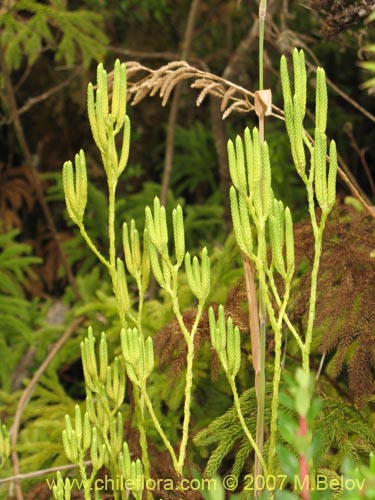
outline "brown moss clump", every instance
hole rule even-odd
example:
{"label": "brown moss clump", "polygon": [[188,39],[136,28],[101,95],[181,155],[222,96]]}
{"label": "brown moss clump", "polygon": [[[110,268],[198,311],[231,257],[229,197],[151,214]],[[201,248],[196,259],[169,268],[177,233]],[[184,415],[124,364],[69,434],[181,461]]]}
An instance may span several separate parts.
{"label": "brown moss clump", "polygon": [[[375,259],[370,256],[375,249],[375,231],[373,219],[348,207],[338,207],[330,217],[325,231],[319,276],[315,326],[320,328],[322,336],[319,350],[323,353],[333,353],[333,375],[337,377],[346,365],[348,369],[348,377],[349,387],[358,403],[374,392],[373,371],[375,367]],[[311,269],[314,252],[314,243],[310,224],[306,222],[298,225],[295,232],[296,250],[296,258],[299,263],[308,260]],[[309,271],[301,279],[295,299],[293,311],[294,320],[298,317],[303,322],[307,315],[311,280]]]}

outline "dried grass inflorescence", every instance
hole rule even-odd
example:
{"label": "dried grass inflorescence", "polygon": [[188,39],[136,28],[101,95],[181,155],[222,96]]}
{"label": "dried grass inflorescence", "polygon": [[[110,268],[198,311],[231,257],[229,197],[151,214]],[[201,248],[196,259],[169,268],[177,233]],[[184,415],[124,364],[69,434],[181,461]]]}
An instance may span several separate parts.
{"label": "dried grass inflorescence", "polygon": [[[215,96],[221,100],[221,111],[223,114],[223,119],[227,118],[233,111],[247,113],[254,110],[254,93],[225,79],[208,72],[201,70],[190,65],[184,61],[173,61],[155,70],[134,61],[126,62],[127,77],[128,81],[128,92],[127,97],[132,105],[136,105],[147,96],[154,96],[159,93],[162,100],[162,105],[165,106],[173,90],[179,82],[186,80],[193,79],[191,87],[200,91],[195,104],[199,106],[208,95]],[[281,117],[283,114],[281,110],[274,105],[272,108],[274,116]],[[109,86],[110,85],[112,74],[110,74]]]}

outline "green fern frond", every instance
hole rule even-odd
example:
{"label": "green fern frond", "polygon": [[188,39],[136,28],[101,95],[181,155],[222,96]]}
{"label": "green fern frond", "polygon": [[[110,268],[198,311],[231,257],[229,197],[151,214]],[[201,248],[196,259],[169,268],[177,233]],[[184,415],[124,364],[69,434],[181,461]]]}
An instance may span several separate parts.
{"label": "green fern frond", "polygon": [[[321,433],[322,440],[320,450],[320,456],[317,457],[317,465],[325,465],[334,470],[338,470],[345,457],[356,463],[365,458],[375,447],[375,431],[371,419],[358,409],[352,406],[345,404],[341,401],[332,399],[325,399],[322,410],[318,416],[316,424],[316,429],[324,428],[324,432]],[[324,456],[326,450],[334,450],[334,452]]]}
{"label": "green fern frond", "polygon": [[236,442],[243,435],[243,431],[240,425],[235,425],[232,429],[225,432],[221,434],[221,438],[219,444],[216,448],[211,454],[209,459],[205,470],[205,474],[208,478],[212,478],[217,472],[222,462],[234,446]]}
{"label": "green fern frond", "polygon": [[31,246],[17,242],[16,239],[19,233],[19,230],[13,230],[4,234],[0,234],[0,293],[8,294],[14,296],[23,297],[22,286],[22,282],[32,274],[30,266],[41,262],[40,259],[29,255],[31,251]]}
{"label": "green fern frond", "polygon": [[45,45],[55,50],[55,61],[65,61],[68,67],[72,67],[77,61],[77,54],[81,53],[81,58],[84,66],[88,67],[92,60],[101,60],[105,53],[105,45],[109,42],[100,27],[102,16],[97,13],[82,9],[78,11],[67,11],[65,3],[50,1],[48,5],[32,0],[18,0],[9,9],[0,19],[0,40],[5,50],[6,63],[10,71],[19,69],[23,57],[26,57],[30,66],[35,62]]}
{"label": "green fern frond", "polygon": [[245,466],[247,460],[252,450],[251,446],[248,439],[245,436],[241,441],[240,447],[237,451],[235,458],[234,464],[232,468],[232,474],[238,479]]}
{"label": "green fern frond", "polygon": [[[229,428],[233,429],[237,424],[240,429],[240,424],[238,421],[237,412],[234,404],[227,412],[214,420],[207,428],[202,430],[195,436],[194,441],[197,446],[207,446],[220,441],[222,432]],[[257,405],[256,400],[255,387],[248,389],[240,396],[241,409],[245,417],[251,414],[255,416]],[[250,426],[250,432],[254,430],[255,426]]]}

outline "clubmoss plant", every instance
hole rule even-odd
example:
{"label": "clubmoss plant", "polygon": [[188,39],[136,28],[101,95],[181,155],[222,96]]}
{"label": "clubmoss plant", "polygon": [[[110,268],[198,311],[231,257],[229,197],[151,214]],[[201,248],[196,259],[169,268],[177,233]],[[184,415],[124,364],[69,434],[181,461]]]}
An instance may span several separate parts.
{"label": "clubmoss plant", "polygon": [[[130,138],[130,120],[126,113],[126,65],[115,62],[112,98],[109,106],[108,76],[102,65],[98,65],[96,90],[91,83],[88,87],[88,114],[94,140],[100,152],[107,179],[109,248],[107,257],[101,253],[85,229],[84,217],[87,200],[87,173],[84,151],[76,155],[75,166],[67,161],[63,168],[63,184],[68,212],[88,245],[109,273],[121,323],[121,355],[109,362],[106,338],[104,332],[100,339],[98,362],[95,351],[95,338],[91,328],[81,346],[86,389],[86,411],[82,419],[80,409],[76,409],[75,426],[67,416],[63,442],[67,457],[79,467],[87,498],[98,471],[104,465],[113,477],[150,479],[150,470],[145,415],[147,411],[179,477],[183,477],[186,460],[191,416],[195,346],[194,341],[210,290],[210,262],[206,247],[202,250],[200,259],[186,251],[183,212],[179,205],[173,211],[171,237],[168,228],[165,208],[156,197],[152,208],[146,207],[143,246],[134,221],[123,225],[122,240],[123,258],[116,256],[115,211],[116,187],[128,161]],[[211,342],[224,370],[232,392],[237,416],[265,477],[275,474],[275,466],[282,346],[285,325],[291,332],[301,352],[302,366],[301,377],[310,380],[309,359],[313,332],[318,272],[325,222],[335,202],[335,187],[337,164],[335,143],[331,141],[327,158],[327,92],[324,72],[320,67],[317,72],[315,126],[314,141],[306,134],[303,124],[306,108],[307,79],[303,51],[293,51],[294,81],[293,95],[285,56],[280,60],[286,125],[296,169],[306,187],[308,203],[315,244],[315,255],[312,271],[309,313],[305,335],[301,336],[288,318],[287,309],[295,271],[293,222],[289,208],[274,196],[268,145],[257,128],[245,130],[244,136],[228,142],[229,169],[233,185],[230,190],[230,202],[235,236],[246,265],[251,265],[256,274],[259,290],[260,337],[253,337],[252,355],[264,360],[256,370],[259,381],[257,387],[257,400],[260,405],[265,395],[265,327],[268,322],[273,332],[275,349],[273,371],[270,432],[266,455],[263,450],[263,421],[257,428],[256,439],[251,433],[242,410],[236,380],[241,362],[240,331],[220,305],[217,319],[213,309],[209,308],[209,323]],[[186,345],[186,366],[181,438],[178,447],[171,443],[155,410],[147,386],[155,365],[152,337],[145,338],[142,323],[142,313],[151,270],[158,285],[170,299],[173,312]],[[128,445],[123,442],[121,409],[125,391],[125,372],[132,386],[142,459],[131,462]],[[190,289],[197,302],[194,320],[186,324],[179,304],[179,273],[183,268]],[[54,493],[58,500],[70,497],[71,482],[60,477]],[[132,275],[137,287],[137,300],[128,290],[127,275]],[[141,498],[143,482],[136,481],[131,489],[135,499]],[[86,471],[84,460],[86,453],[91,456],[92,467],[90,475]],[[115,498],[124,497],[129,491],[114,491]],[[122,136],[120,153],[116,148],[117,135]],[[322,215],[316,214],[315,199]],[[147,491],[148,499],[152,498],[152,491]],[[262,123],[265,111],[259,115]]]}
{"label": "clubmoss plant", "polygon": [[[126,82],[125,65],[115,62],[111,110],[108,104],[108,83],[107,74],[102,65],[98,66],[96,91],[91,83],[88,87],[88,114],[94,141],[100,151],[107,179],[109,204],[108,215],[109,248],[107,257],[100,252],[85,229],[84,216],[87,200],[87,174],[85,156],[82,150],[75,157],[75,169],[70,161],[63,166],[63,183],[68,213],[71,219],[75,222],[87,244],[109,272],[122,326],[121,336],[122,358],[116,358],[112,366],[108,365],[107,342],[103,333],[100,343],[98,372],[94,349],[95,339],[91,330],[81,346],[87,395],[85,421],[95,439],[91,445],[96,464],[91,476],[87,478],[83,464],[83,456],[90,448],[90,441],[87,436],[85,447],[77,447],[75,434],[71,432],[69,421],[63,438],[68,457],[80,466],[80,471],[89,491],[99,466],[104,465],[110,470],[112,477],[125,472],[128,479],[129,466],[135,468],[148,480],[150,476],[150,471],[144,415],[146,407],[165,447],[169,451],[176,473],[182,476],[188,442],[193,380],[194,339],[210,289],[210,264],[206,247],[202,251],[201,260],[185,251],[185,240],[182,208],[178,205],[173,212],[173,236],[175,259],[169,255],[169,238],[165,207],[161,206],[158,197],[154,201],[153,210],[146,206],[143,248],[141,252],[140,238],[134,222],[124,223],[122,238],[124,260],[116,256],[115,211],[115,194],[118,181],[127,164],[130,140],[130,122],[126,112]],[[177,454],[159,421],[147,390],[147,380],[152,373],[154,366],[153,340],[149,337],[145,339],[142,327],[142,313],[145,295],[149,283],[150,269],[161,288],[170,296],[173,310],[187,346],[184,413],[180,446]],[[123,447],[121,434],[122,420],[119,410],[124,398],[125,372],[132,383],[136,409],[136,417],[142,452],[142,461],[130,466],[121,464],[116,458]],[[197,301],[197,313],[191,329],[185,324],[179,303],[178,290],[178,272],[184,264],[188,284]],[[127,286],[127,272],[133,277],[138,289],[138,303],[136,309],[132,303]],[[120,132],[122,136],[121,154],[117,155],[115,138]],[[136,497],[142,493],[137,490],[132,493]],[[65,484],[65,492],[69,490],[70,484]],[[61,487],[54,494],[61,495]]]}
{"label": "clubmoss plant", "polygon": [[[326,220],[335,203],[336,191],[337,156],[335,142],[331,141],[329,149],[329,167],[327,159],[327,143],[326,130],[328,101],[324,70],[319,67],[317,71],[315,129],[314,141],[309,139],[304,129],[303,124],[306,108],[306,71],[303,52],[295,49],[293,53],[294,79],[294,95],[292,93],[285,55],[281,59],[281,74],[284,102],[286,126],[290,141],[293,160],[297,171],[306,187],[309,210],[315,243],[315,254],[311,277],[310,305],[307,326],[303,339],[288,319],[287,309],[294,271],[294,242],[292,217],[288,207],[274,197],[271,185],[271,171],[267,142],[261,143],[256,127],[252,133],[246,128],[243,141],[238,135],[234,143],[229,140],[228,147],[229,167],[233,185],[230,192],[232,217],[235,234],[241,251],[254,265],[259,281],[259,290],[266,308],[268,319],[274,335],[275,349],[273,376],[272,406],[267,473],[273,474],[277,428],[278,398],[281,374],[281,361],[283,328],[284,322],[291,332],[301,352],[303,370],[308,376],[310,372],[309,359],[314,325],[317,282],[323,235]],[[277,273],[282,280],[283,288],[277,287],[275,278]],[[321,210],[320,220],[315,209],[315,199]],[[306,148],[310,155],[310,165],[307,172]],[[267,248],[269,244],[272,257],[268,257]]]}

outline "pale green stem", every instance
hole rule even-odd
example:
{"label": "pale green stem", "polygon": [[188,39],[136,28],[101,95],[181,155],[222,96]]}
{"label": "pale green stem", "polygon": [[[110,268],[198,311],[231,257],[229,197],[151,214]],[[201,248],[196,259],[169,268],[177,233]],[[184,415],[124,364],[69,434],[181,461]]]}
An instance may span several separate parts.
{"label": "pale green stem", "polygon": [[191,413],[191,397],[193,381],[194,344],[194,339],[197,328],[202,315],[204,303],[199,303],[197,314],[191,332],[188,344],[186,376],[185,391],[184,414],[182,433],[182,438],[181,440],[177,472],[181,475],[186,456],[186,451],[188,442]]}
{"label": "pale green stem", "polygon": [[264,85],[263,80],[263,63],[264,41],[264,34],[265,20],[267,5],[267,0],[261,0],[259,8],[259,90],[262,90]]}
{"label": "pale green stem", "polygon": [[190,334],[186,327],[180,310],[177,292],[177,269],[168,261],[173,279],[173,289],[168,290],[171,297],[173,310],[187,345],[188,350],[187,355],[187,361],[185,389],[184,414],[182,433],[182,437],[180,446],[179,457],[176,472],[181,475],[186,456],[186,451],[188,442],[191,412],[191,398],[193,378],[194,346],[194,339],[197,328],[203,312],[204,301],[199,302],[196,316]]}
{"label": "pale green stem", "polygon": [[115,226],[115,197],[116,187],[117,181],[110,179],[108,179],[109,202],[108,219],[109,246],[109,261],[111,269],[110,271],[113,282],[116,274],[116,249]]}
{"label": "pale green stem", "polygon": [[[295,328],[290,321],[286,311],[284,311],[283,320],[294,337],[300,349],[302,354],[304,347],[303,341]],[[273,273],[270,269],[266,271],[268,277],[272,292],[277,305],[280,309],[282,303],[279,295],[277,289],[274,279]]]}
{"label": "pale green stem", "polygon": [[165,434],[155,413],[153,407],[152,403],[148,395],[145,385],[139,385],[140,389],[144,398],[145,402],[155,427],[163,442],[166,448],[169,452],[172,459],[173,465],[175,470],[178,471],[178,461],[176,455],[172,446],[169,440]]}
{"label": "pale green stem", "polygon": [[85,467],[83,463],[84,459],[81,455],[79,463],[77,464],[80,472],[80,475],[83,481],[84,495],[85,500],[90,500],[90,494],[92,482],[92,479],[94,475],[94,471],[93,470],[90,478],[89,480],[86,474],[86,470]]}
{"label": "pale green stem", "polygon": [[[138,387],[133,383],[133,392],[135,403],[135,409],[137,425],[140,437],[139,438],[141,449],[142,462],[144,475],[146,481],[151,477],[149,456],[148,455],[148,449],[147,436],[144,421],[143,400],[141,400]],[[152,500],[153,498],[151,491],[147,488],[147,499]]]}
{"label": "pale green stem", "polygon": [[[270,440],[268,460],[268,471],[271,476],[274,472],[274,459],[276,451],[277,424],[279,400],[279,389],[281,377],[281,366],[282,344],[282,324],[289,298],[290,292],[290,279],[285,284],[285,292],[282,304],[280,308],[277,323],[272,325],[273,327],[275,343],[275,351],[274,368],[271,412],[270,435]],[[271,322],[274,322],[274,318],[270,314]],[[271,309],[271,304],[269,304]]]}
{"label": "pale green stem", "polygon": [[311,274],[311,278],[310,299],[309,306],[308,321],[303,352],[302,353],[302,364],[303,368],[306,373],[310,372],[309,360],[312,340],[313,328],[315,317],[317,294],[317,287],[318,275],[322,246],[323,234],[328,213],[327,211],[322,211],[320,222],[317,233],[315,234],[314,255],[313,268]]}
{"label": "pale green stem", "polygon": [[307,183],[306,186],[308,197],[308,202],[310,217],[312,225],[313,232],[314,238],[315,240],[317,238],[318,232],[319,230],[316,218],[315,209],[314,197],[313,182],[313,172],[311,172]]}
{"label": "pale green stem", "polygon": [[243,430],[250,443],[253,448],[256,455],[257,456],[262,467],[264,476],[267,476],[267,468],[262,455],[250,431],[247,426],[242,412],[238,394],[234,378],[226,372],[227,378],[231,388],[234,400],[234,402],[238,417],[241,424]]}
{"label": "pale green stem", "polygon": [[82,236],[91,250],[97,257],[98,259],[108,270],[110,273],[110,264],[108,260],[102,255],[96,247],[95,245],[86,231],[84,226],[85,225],[81,224],[79,226],[80,232]]}
{"label": "pale green stem", "polygon": [[188,345],[187,356],[187,360],[185,390],[184,413],[182,432],[182,437],[180,446],[178,462],[176,471],[178,474],[182,474],[184,464],[186,455],[186,450],[188,442],[190,420],[191,416],[191,397],[193,378],[194,347],[194,339],[192,336]]}

